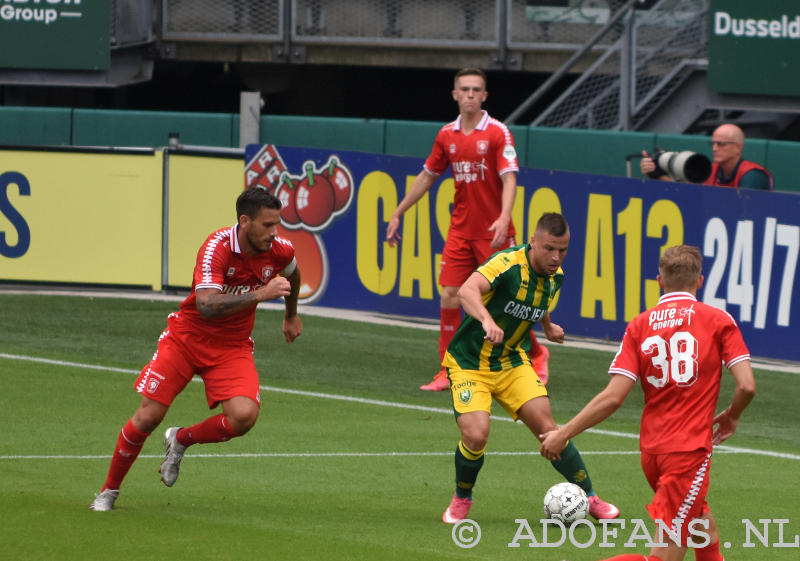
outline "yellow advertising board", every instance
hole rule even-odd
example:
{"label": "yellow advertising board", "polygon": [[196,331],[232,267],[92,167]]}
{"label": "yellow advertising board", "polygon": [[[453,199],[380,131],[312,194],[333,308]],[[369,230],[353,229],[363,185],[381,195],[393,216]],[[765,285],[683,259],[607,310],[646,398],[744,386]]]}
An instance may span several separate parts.
{"label": "yellow advertising board", "polygon": [[168,286],[173,287],[190,287],[198,251],[209,235],[221,228],[233,226],[238,222],[234,203],[244,187],[244,162],[241,156],[234,158],[193,155],[177,155],[173,152],[169,156],[169,215],[168,246]]}
{"label": "yellow advertising board", "polygon": [[28,151],[0,150],[0,280],[131,285],[161,289],[162,152],[120,153]]}

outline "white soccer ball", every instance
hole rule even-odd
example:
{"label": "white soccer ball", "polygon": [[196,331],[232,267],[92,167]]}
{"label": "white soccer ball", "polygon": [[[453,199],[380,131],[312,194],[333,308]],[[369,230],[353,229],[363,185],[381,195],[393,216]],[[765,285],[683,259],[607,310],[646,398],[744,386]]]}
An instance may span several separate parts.
{"label": "white soccer ball", "polygon": [[543,508],[545,517],[559,521],[566,525],[569,525],[578,520],[587,518],[589,511],[589,503],[588,498],[584,491],[578,486],[572,483],[562,482],[551,487],[547,492],[544,498]]}

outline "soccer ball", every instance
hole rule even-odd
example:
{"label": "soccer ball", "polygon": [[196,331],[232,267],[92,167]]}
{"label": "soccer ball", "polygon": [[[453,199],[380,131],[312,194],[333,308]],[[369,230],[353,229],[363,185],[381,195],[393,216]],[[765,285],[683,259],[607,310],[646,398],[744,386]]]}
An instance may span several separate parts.
{"label": "soccer ball", "polygon": [[562,522],[567,526],[578,520],[587,518],[589,511],[589,501],[584,491],[578,486],[572,483],[562,482],[551,487],[547,492],[544,498],[543,508],[545,517]]}

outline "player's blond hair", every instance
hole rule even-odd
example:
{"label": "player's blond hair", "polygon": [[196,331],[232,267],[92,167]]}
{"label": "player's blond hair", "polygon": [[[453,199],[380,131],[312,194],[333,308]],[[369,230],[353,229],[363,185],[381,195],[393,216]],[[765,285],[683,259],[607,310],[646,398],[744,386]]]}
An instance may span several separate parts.
{"label": "player's blond hair", "polygon": [[659,271],[665,286],[675,290],[683,289],[695,286],[702,271],[702,254],[697,246],[680,245],[668,248],[664,253],[659,262]]}

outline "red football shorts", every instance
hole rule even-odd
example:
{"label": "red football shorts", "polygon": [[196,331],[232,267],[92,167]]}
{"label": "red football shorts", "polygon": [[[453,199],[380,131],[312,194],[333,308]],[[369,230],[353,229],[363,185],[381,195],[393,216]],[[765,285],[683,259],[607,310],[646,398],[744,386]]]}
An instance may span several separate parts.
{"label": "red football shorts", "polygon": [[134,386],[137,392],[163,405],[170,406],[174,399],[186,386],[196,373],[203,379],[207,401],[210,409],[217,407],[219,403],[233,397],[243,396],[248,397],[260,405],[259,381],[253,358],[253,339],[237,343],[223,342],[184,332],[177,332],[168,328],[160,337],[157,351],[148,365],[144,367]]}
{"label": "red football shorts", "polygon": [[[689,534],[688,527],[689,523],[710,511],[706,498],[709,486],[709,476],[711,453],[704,450],[689,452],[678,452],[653,455],[641,453],[641,462],[644,473],[655,495],[651,504],[647,505],[647,509],[653,520],[662,520],[667,527],[672,528],[674,519],[682,519],[681,538],[684,545]],[[703,526],[695,526],[697,532],[707,531]],[[703,542],[702,537],[693,537],[693,542]]]}
{"label": "red football shorts", "polygon": [[441,263],[439,282],[440,286],[461,286],[479,266],[483,265],[495,252],[512,247],[516,245],[513,237],[508,238],[508,243],[499,249],[491,249],[491,239],[469,240],[453,235],[448,235],[444,248]]}

